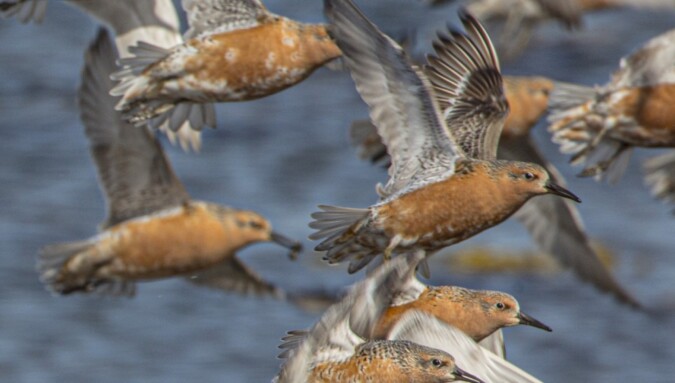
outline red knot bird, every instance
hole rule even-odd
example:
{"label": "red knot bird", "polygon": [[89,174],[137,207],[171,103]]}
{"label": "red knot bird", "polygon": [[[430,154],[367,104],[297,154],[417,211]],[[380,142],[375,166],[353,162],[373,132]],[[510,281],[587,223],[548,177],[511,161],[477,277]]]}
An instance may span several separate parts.
{"label": "red knot bird", "polygon": [[430,254],[444,247],[457,243],[505,220],[532,197],[545,194],[554,194],[577,201],[578,197],[552,181],[543,166],[530,163],[495,159],[500,134],[508,108],[503,92],[497,57],[486,32],[475,18],[465,13],[459,14],[468,34],[453,31],[451,37],[443,37],[434,44],[438,57],[429,57],[426,75],[416,68],[397,44],[381,32],[357,9],[351,6],[329,8],[325,10],[331,23],[330,32],[343,52],[343,59],[350,71],[359,93],[369,107],[371,119],[387,147],[392,160],[387,185],[378,185],[379,202],[365,209],[319,206],[323,210],[312,215],[315,220],[309,226],[318,230],[309,237],[324,240],[314,249],[326,252],[324,257],[330,264],[350,260],[349,273],[356,272],[381,253],[387,259],[396,254],[420,251]]}
{"label": "red knot bird", "polygon": [[[618,282],[591,246],[578,210],[573,202],[553,196],[542,196],[526,202],[514,215],[527,229],[538,246],[544,253],[551,255],[564,266],[570,268],[583,280],[591,283],[600,290],[611,293],[620,301],[636,308],[641,307],[640,303]],[[541,153],[530,134],[530,130],[545,113],[548,105],[549,94],[555,85],[549,78],[533,76],[504,76],[504,91],[510,109],[501,134],[497,155],[501,159],[536,163],[546,168],[555,183],[564,185],[564,179],[558,170]],[[353,144],[358,148],[360,157],[375,163],[389,164],[389,158],[386,147],[379,136],[376,128],[368,119],[353,122],[350,132]],[[649,178],[654,185],[654,193],[667,199],[668,191],[674,189],[668,186],[675,184],[675,178],[665,176],[668,162],[655,160],[649,169],[656,168],[651,173],[657,174]]]}
{"label": "red knot bird", "polygon": [[[121,59],[124,69],[113,76],[121,82],[110,93],[123,97],[116,107],[135,125],[152,119],[151,124],[167,120],[178,123],[191,119],[190,105],[213,102],[245,101],[267,96],[287,88],[305,79],[316,69],[340,56],[341,52],[326,32],[325,26],[321,24],[305,24],[268,12],[261,2],[256,0],[183,0],[183,7],[187,13],[190,27],[185,35],[186,42],[166,50],[143,41],[131,49],[136,57]],[[190,125],[199,129],[205,121],[196,121]]]}
{"label": "red knot bird", "polygon": [[561,152],[571,155],[572,164],[583,165],[582,176],[593,176],[597,179],[606,179],[610,182],[616,182],[625,171],[633,147],[658,148],[675,147],[675,101],[675,29],[652,39],[635,52],[623,58],[607,84],[593,88],[574,84],[556,83],[550,99],[549,131],[553,134],[553,141],[559,144]]}
{"label": "red knot bird", "polygon": [[194,283],[232,291],[279,295],[282,291],[263,280],[241,263],[234,253],[240,249],[255,242],[272,241],[291,249],[294,257],[301,245],[274,232],[266,219],[257,213],[190,199],[181,182],[175,175],[159,143],[147,127],[136,128],[123,121],[119,113],[114,110],[115,99],[107,94],[111,83],[107,74],[114,66],[115,52],[110,40],[102,30],[86,54],[79,99],[82,119],[107,203],[108,216],[99,234],[82,241],[47,246],[41,250],[38,266],[42,280],[54,293],[93,292],[128,295],[134,294],[135,281],[181,276]]}
{"label": "red knot bird", "polygon": [[406,341],[394,340],[367,340],[363,336],[371,331],[371,327],[390,299],[387,288],[395,279],[402,277],[407,268],[406,260],[401,257],[381,267],[365,280],[354,286],[346,297],[329,308],[309,331],[295,331],[289,332],[280,348],[284,349],[280,357],[285,359],[280,372],[273,381],[279,383],[312,382],[359,382],[374,381],[397,382],[446,382],[463,381],[477,383],[481,380],[457,367],[452,356],[448,353]]}

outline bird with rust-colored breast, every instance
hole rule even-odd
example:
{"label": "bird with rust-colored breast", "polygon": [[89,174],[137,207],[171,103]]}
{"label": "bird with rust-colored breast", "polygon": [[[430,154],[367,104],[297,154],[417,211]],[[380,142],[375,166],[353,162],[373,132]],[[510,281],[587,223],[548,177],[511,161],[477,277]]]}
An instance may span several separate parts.
{"label": "bird with rust-colored breast", "polygon": [[499,355],[504,355],[504,344],[501,328],[522,325],[527,325],[551,332],[551,328],[521,311],[519,302],[511,295],[500,291],[474,290],[456,286],[428,286],[420,282],[416,275],[419,258],[408,255],[404,257],[408,264],[408,271],[400,278],[391,280],[388,290],[392,296],[391,303],[376,322],[371,337],[378,339],[386,339],[397,323],[409,312],[418,311],[431,315],[440,321],[458,329],[475,341]]}
{"label": "bird with rust-colored breast", "polygon": [[329,308],[309,331],[290,331],[284,339],[282,356],[285,360],[275,382],[361,382],[368,381],[391,382],[451,382],[455,381],[488,382],[540,382],[536,378],[480,345],[460,330],[431,316],[418,310],[408,310],[384,338],[377,339],[375,335],[380,318],[398,297],[397,286],[406,281],[424,255],[411,253],[408,257],[398,257],[380,266],[364,280],[353,286],[343,299]]}
{"label": "bird with rust-colored breast", "polygon": [[[582,221],[580,212],[572,201],[549,195],[532,199],[523,205],[514,215],[526,228],[539,249],[552,256],[564,266],[573,270],[581,279],[590,283],[600,290],[614,295],[619,301],[640,308],[640,302],[631,295],[612,274],[611,270],[605,266],[591,245]],[[549,95],[554,86],[554,81],[544,77],[534,76],[504,76],[504,92],[509,105],[509,111],[499,141],[497,157],[504,160],[525,161],[535,163],[544,167],[557,184],[564,185],[565,181],[557,168],[544,157],[530,133],[537,122],[545,113],[548,105]],[[359,120],[352,123],[350,130],[350,135],[353,145],[358,148],[359,157],[378,164],[388,165],[390,161],[386,147],[377,132],[377,128],[368,120]],[[648,163],[649,173],[654,174],[646,179],[653,185],[654,193],[667,200],[669,194],[674,196],[675,177],[669,177],[668,167],[675,169],[668,159],[657,158]]]}
{"label": "bird with rust-colored breast", "polygon": [[381,32],[356,8],[350,4],[342,7],[327,7],[326,13],[330,21],[330,31],[343,53],[344,62],[350,71],[358,92],[369,107],[370,117],[387,147],[391,160],[388,183],[383,186],[378,185],[379,202],[365,209],[319,206],[323,210],[312,215],[315,220],[309,226],[318,230],[309,237],[323,240],[315,249],[324,252],[329,264],[350,260],[349,272],[356,272],[381,253],[388,260],[392,255],[419,251],[429,254],[470,237],[505,220],[531,198],[538,195],[553,194],[579,201],[574,194],[554,183],[544,168],[533,163],[499,160],[495,159],[500,134],[508,108],[503,91],[498,59],[488,36],[478,21],[467,13],[459,14],[467,34],[454,31],[434,44],[437,56],[430,57],[426,74],[413,65],[398,44]]}
{"label": "bird with rust-colored breast", "polygon": [[294,257],[301,245],[272,231],[270,223],[257,212],[240,210],[213,203],[191,200],[179,179],[175,175],[159,143],[148,127],[137,128],[126,123],[114,109],[115,99],[107,93],[112,85],[108,75],[115,64],[116,55],[112,43],[103,29],[86,54],[79,96],[81,116],[107,204],[108,216],[99,234],[82,241],[47,246],[41,250],[38,262],[40,278],[52,292],[61,294],[97,292],[119,295],[133,295],[136,281],[181,276],[197,284],[241,293],[254,292],[260,294],[282,295],[283,291],[263,280],[239,261],[235,253],[247,245],[258,242],[272,241],[291,249]]}
{"label": "bird with rust-colored breast", "polygon": [[[183,0],[182,4],[187,14],[190,27],[185,34],[185,43],[169,49],[163,49],[141,41],[133,50],[137,57],[120,60],[125,68],[113,76],[121,82],[112,91],[112,95],[123,96],[117,107],[129,121],[135,124],[150,120],[163,121],[167,119],[178,122],[191,118],[190,105],[210,102],[222,102],[251,100],[273,94],[304,80],[316,69],[341,55],[340,50],[328,35],[324,25],[301,23],[269,12],[259,0]],[[201,128],[196,122],[192,127]]]}
{"label": "bird with rust-colored breast", "polygon": [[623,58],[607,84],[593,88],[586,86],[556,82],[550,98],[549,130],[553,136],[553,141],[560,145],[560,151],[571,156],[572,164],[584,166],[581,176],[592,176],[599,180],[606,179],[610,182],[617,182],[627,167],[632,150],[636,147],[655,148],[675,148],[675,93],[675,28],[650,40],[633,53]]}
{"label": "bird with rust-colored breast", "polygon": [[459,368],[451,354],[408,341],[395,340],[370,340],[366,337],[372,330],[373,324],[386,307],[390,298],[387,287],[407,271],[407,264],[402,257],[379,268],[371,275],[351,288],[350,292],[339,302],[329,307],[316,324],[307,331],[290,331],[284,338],[280,348],[284,350],[280,356],[284,361],[280,371],[273,381],[277,383],[362,382],[376,381],[387,382],[447,382],[462,381],[478,383],[483,381]]}

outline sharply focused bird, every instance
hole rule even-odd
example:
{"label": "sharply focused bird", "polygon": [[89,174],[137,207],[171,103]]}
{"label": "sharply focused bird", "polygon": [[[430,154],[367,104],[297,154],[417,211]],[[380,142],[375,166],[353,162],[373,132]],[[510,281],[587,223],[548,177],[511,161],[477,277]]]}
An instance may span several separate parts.
{"label": "sharply focused bird", "polygon": [[[329,308],[309,331],[290,331],[279,348],[285,349],[279,357],[286,359],[275,382],[344,382],[367,381],[406,382],[451,382],[456,380],[478,382],[538,382],[540,381],[477,343],[461,331],[451,325],[440,322],[434,324],[435,318],[429,317],[430,326],[418,326],[412,323],[410,317],[426,316],[423,311],[411,310],[405,313],[383,340],[372,340],[380,317],[398,297],[396,287],[412,273],[424,254],[410,254],[395,259],[379,267],[364,280],[353,286],[347,296]],[[430,331],[439,335],[433,348],[427,347]],[[463,364],[472,365],[470,370],[464,369]],[[409,340],[415,336],[419,342]]]}
{"label": "sharply focused bird", "polygon": [[259,214],[212,203],[192,200],[174,173],[159,143],[148,127],[134,127],[123,121],[120,114],[114,110],[115,99],[108,94],[111,83],[108,75],[115,64],[116,55],[112,43],[103,29],[86,53],[79,98],[82,119],[107,203],[108,217],[101,226],[102,232],[86,240],[47,246],[41,250],[38,265],[42,280],[52,292],[61,294],[97,292],[121,295],[133,295],[136,281],[181,276],[194,283],[231,291],[281,296],[283,291],[264,281],[240,261],[235,254],[239,249],[256,242],[272,241],[291,249],[293,258],[301,245],[273,232],[268,221]]}
{"label": "sharply focused bird", "polygon": [[[620,301],[635,307],[640,307],[640,303],[617,281],[608,268],[604,265],[591,245],[577,208],[573,202],[550,195],[532,199],[523,205],[514,215],[526,228],[541,251],[551,255],[564,266],[573,270],[581,279],[593,284],[597,288],[613,295]],[[556,183],[565,186],[565,181],[557,168],[547,160],[537,147],[530,132],[537,122],[545,113],[548,105],[549,95],[554,86],[553,80],[536,76],[504,76],[504,84],[505,96],[509,105],[509,112],[502,131],[496,157],[507,160],[532,162],[543,166]],[[360,120],[353,123],[350,130],[351,141],[358,149],[359,157],[375,163],[390,164],[387,149],[377,132],[377,128],[368,120]],[[653,176],[655,188],[659,187],[662,194],[667,194],[669,189],[668,178]],[[656,174],[663,174],[663,169]]]}
{"label": "sharply focused bird", "polygon": [[545,194],[554,194],[580,202],[577,196],[553,182],[544,167],[531,163],[495,159],[500,133],[509,108],[504,96],[497,57],[489,38],[479,22],[468,13],[459,14],[467,34],[453,31],[451,37],[442,36],[434,45],[437,56],[431,57],[425,74],[412,64],[400,46],[377,29],[352,3],[326,7],[326,14],[331,23],[330,32],[343,52],[343,59],[353,78],[358,92],[369,107],[371,120],[385,143],[391,158],[388,184],[378,187],[380,202],[365,209],[319,206],[323,210],[312,215],[315,220],[309,226],[318,230],[309,237],[323,240],[315,249],[326,252],[325,257],[331,264],[350,260],[348,272],[356,272],[381,253],[388,260],[392,255],[418,251],[429,254],[470,237],[505,220],[532,197]]}

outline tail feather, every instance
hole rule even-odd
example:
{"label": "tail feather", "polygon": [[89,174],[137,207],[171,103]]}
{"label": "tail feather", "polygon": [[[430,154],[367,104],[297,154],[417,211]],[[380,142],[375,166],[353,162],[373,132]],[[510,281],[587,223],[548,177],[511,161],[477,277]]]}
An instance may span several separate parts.
{"label": "tail feather", "polygon": [[593,176],[597,180],[607,179],[611,184],[619,180],[627,166],[631,152],[626,145],[609,137],[607,133],[609,128],[605,126],[605,115],[603,111],[601,90],[579,85],[556,82],[549,99],[549,131],[553,134],[552,141],[560,145],[560,152],[571,155],[571,164],[585,166],[579,176]]}
{"label": "tail feather", "polygon": [[[83,254],[95,244],[90,240],[48,245],[40,250],[37,263],[37,269],[40,275],[40,281],[45,284],[48,290],[60,295],[66,295],[76,292],[131,296],[135,295],[135,284],[131,281],[116,279],[107,279],[98,278],[95,274],[98,269],[110,262],[110,258],[99,252],[92,254]],[[83,258],[73,268],[68,267],[69,261],[82,254]]]}

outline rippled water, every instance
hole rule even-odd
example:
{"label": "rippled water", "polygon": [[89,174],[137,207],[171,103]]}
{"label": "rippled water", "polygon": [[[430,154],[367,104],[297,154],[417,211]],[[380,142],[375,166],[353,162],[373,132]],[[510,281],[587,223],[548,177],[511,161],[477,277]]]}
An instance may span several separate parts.
{"label": "rippled water", "polygon": [[[81,239],[93,234],[105,211],[74,102],[83,51],[95,30],[94,23],[74,9],[52,0],[44,24],[27,26],[4,20],[0,22],[0,245],[0,382],[217,382],[269,381],[278,369],[277,346],[285,331],[309,326],[317,317],[282,302],[244,298],[195,287],[178,279],[142,284],[134,299],[106,299],[77,296],[61,298],[51,297],[39,283],[34,268],[35,252],[46,243]],[[519,298],[525,311],[555,328],[551,335],[531,328],[508,329],[509,358],[544,381],[638,381],[669,382],[675,372],[675,220],[665,207],[651,198],[642,183],[639,161],[653,152],[639,152],[625,177],[615,188],[575,177],[540,126],[536,138],[569,179],[570,188],[585,201],[580,207],[591,236],[612,248],[617,258],[616,276],[639,298],[662,315],[648,315],[629,310],[577,280],[572,274],[454,274],[441,261],[447,254],[435,257],[433,283],[455,283],[470,287],[506,290]],[[296,238],[307,238],[309,215],[319,203],[364,207],[375,201],[374,185],[385,173],[357,160],[346,136],[351,119],[367,115],[348,75],[322,69],[298,86],[263,100],[220,106],[218,130],[204,133],[204,147],[200,155],[187,155],[167,147],[178,174],[194,197],[257,210],[268,216],[278,230]],[[517,61],[503,65],[506,74],[539,74],[588,84],[605,82],[620,58],[650,37],[675,26],[675,13],[615,11],[587,17],[585,30],[571,35],[555,26],[543,28],[528,51]],[[296,263],[289,262],[280,248],[270,245],[256,245],[242,252],[242,258],[264,276],[290,290],[309,288],[339,289],[359,276],[348,276],[342,267],[328,267],[309,251]],[[418,27],[419,51],[426,50],[435,30],[456,17],[451,7],[429,9],[415,1],[367,2],[366,12],[386,31],[397,32]],[[530,239],[519,225],[507,222],[457,247],[483,245],[510,250],[531,249]],[[322,21],[320,1],[266,1],[273,11],[305,21]]]}

